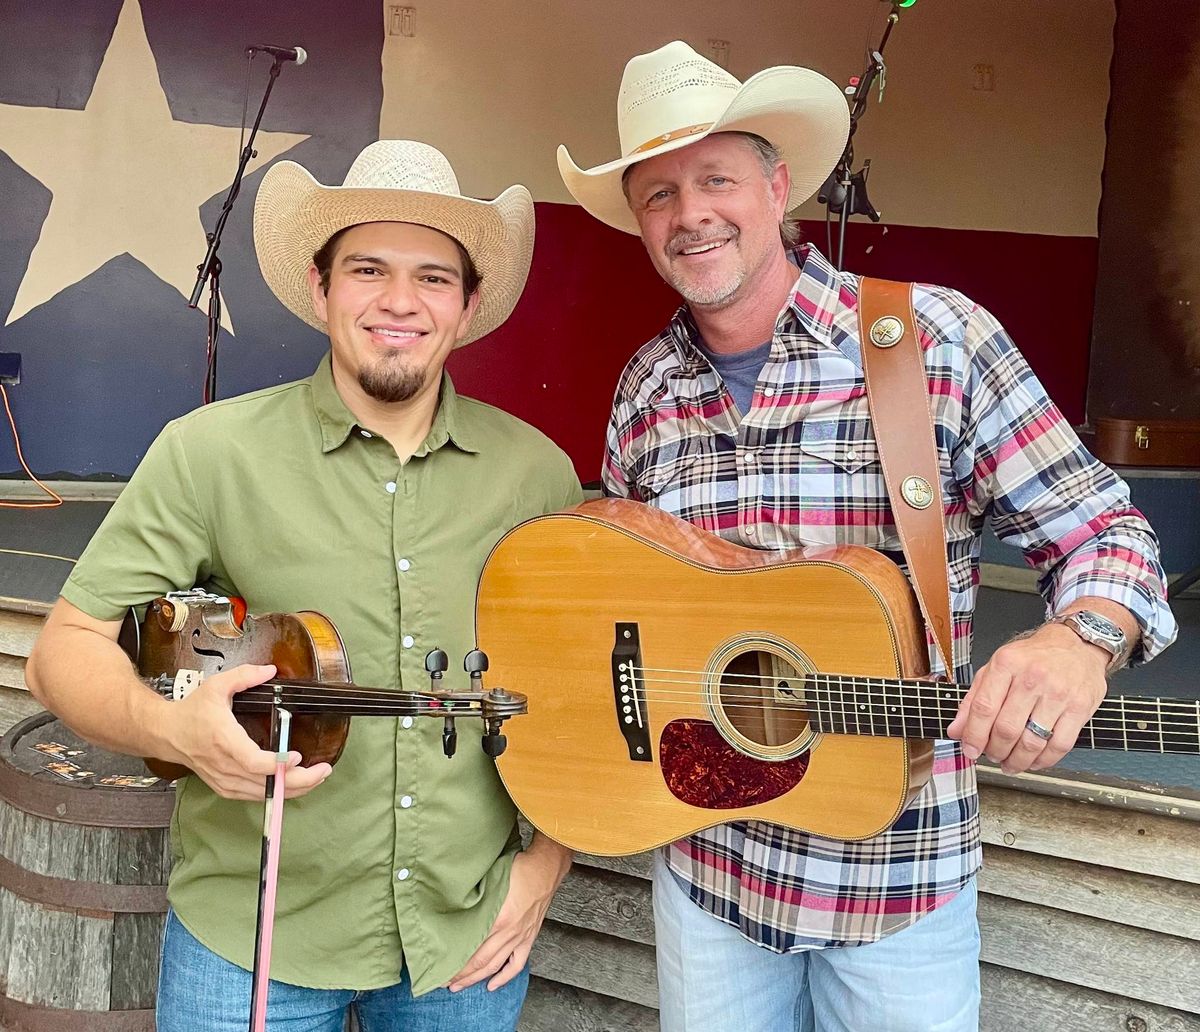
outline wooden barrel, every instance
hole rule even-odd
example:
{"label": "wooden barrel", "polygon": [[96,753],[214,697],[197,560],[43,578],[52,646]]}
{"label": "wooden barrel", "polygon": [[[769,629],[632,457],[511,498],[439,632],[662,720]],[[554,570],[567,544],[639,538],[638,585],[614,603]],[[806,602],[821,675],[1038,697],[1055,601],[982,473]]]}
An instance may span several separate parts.
{"label": "wooden barrel", "polygon": [[83,742],[50,714],[41,712],[13,726],[0,742],[0,1029],[15,1032],[153,1032],[160,941],[166,908],[166,881],[170,866],[168,826],[175,795],[169,782],[139,783],[147,774],[139,760],[112,754]]}

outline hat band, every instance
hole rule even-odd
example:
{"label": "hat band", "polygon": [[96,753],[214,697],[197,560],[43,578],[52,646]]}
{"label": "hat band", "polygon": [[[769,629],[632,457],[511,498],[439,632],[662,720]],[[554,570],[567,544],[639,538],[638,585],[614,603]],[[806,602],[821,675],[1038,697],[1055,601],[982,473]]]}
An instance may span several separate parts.
{"label": "hat band", "polygon": [[639,154],[685,136],[693,135],[710,129],[716,122],[709,122],[681,128],[655,137],[631,151],[630,155]]}

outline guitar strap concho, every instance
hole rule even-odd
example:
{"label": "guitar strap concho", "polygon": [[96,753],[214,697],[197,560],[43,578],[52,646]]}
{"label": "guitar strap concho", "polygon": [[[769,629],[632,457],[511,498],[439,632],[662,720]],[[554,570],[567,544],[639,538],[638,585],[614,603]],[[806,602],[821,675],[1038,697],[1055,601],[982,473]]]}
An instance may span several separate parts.
{"label": "guitar strap concho", "polygon": [[858,297],[859,338],[869,409],[885,484],[913,587],[928,629],[932,632],[948,677],[954,674],[945,519],[935,433],[923,353],[912,304],[912,284],[862,277]]}

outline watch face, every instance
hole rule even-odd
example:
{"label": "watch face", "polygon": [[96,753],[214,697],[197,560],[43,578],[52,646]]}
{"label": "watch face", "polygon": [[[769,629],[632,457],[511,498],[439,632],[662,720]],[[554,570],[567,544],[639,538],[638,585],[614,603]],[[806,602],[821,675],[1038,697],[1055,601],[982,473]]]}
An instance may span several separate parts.
{"label": "watch face", "polygon": [[1096,634],[1115,643],[1121,641],[1124,636],[1119,626],[1106,618],[1089,611],[1081,611],[1073,614],[1079,624]]}

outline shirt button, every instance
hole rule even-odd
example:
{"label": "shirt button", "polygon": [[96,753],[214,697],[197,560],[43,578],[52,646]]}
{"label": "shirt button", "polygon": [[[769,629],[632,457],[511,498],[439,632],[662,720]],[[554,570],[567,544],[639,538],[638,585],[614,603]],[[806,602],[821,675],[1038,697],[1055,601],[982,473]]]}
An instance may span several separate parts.
{"label": "shirt button", "polygon": [[401,798],[400,802],[400,806],[405,809],[410,808],[412,805],[413,801],[411,796],[406,795]]}
{"label": "shirt button", "polygon": [[401,723],[403,728],[408,729],[412,727],[413,723],[413,717],[409,716],[402,717]]}
{"label": "shirt button", "polygon": [[397,486],[395,482],[390,481],[385,484],[385,488],[387,492],[393,494],[396,492]]}
{"label": "shirt button", "polygon": [[402,643],[403,647],[407,649],[413,647],[414,643],[414,638],[410,635],[405,635],[402,639]]}
{"label": "shirt button", "polygon": [[407,558],[402,558],[397,562],[398,569],[402,572],[406,572],[410,569],[411,563]]}
{"label": "shirt button", "polygon": [[360,430],[360,433],[363,438],[371,438],[373,435],[368,430],[362,429],[364,430]]}
{"label": "shirt button", "polygon": [[410,877],[411,871],[405,867],[396,872],[396,876],[397,880],[402,881],[406,880]]}
{"label": "shirt button", "polygon": [[748,537],[755,537],[757,532],[755,527],[753,525],[745,527],[745,532]]}
{"label": "shirt button", "polygon": [[745,454],[745,462],[748,464],[752,464],[756,462],[758,457],[754,451],[747,451]]}
{"label": "shirt button", "polygon": [[767,387],[762,390],[764,397],[770,398],[774,396],[775,392],[774,388]]}

